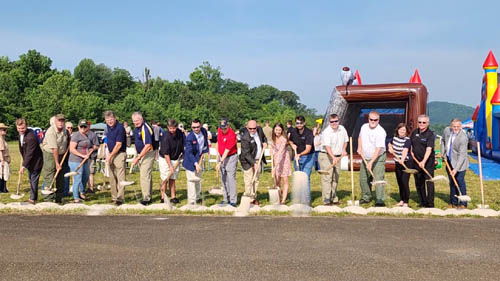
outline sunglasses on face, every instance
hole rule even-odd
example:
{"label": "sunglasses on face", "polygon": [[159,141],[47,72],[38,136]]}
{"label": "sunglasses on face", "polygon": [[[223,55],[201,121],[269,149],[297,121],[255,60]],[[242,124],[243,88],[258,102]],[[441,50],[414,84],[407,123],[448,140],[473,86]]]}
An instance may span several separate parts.
{"label": "sunglasses on face", "polygon": [[200,126],[191,126],[192,129],[196,129],[200,128]]}
{"label": "sunglasses on face", "polygon": [[340,121],[338,120],[331,120],[328,122],[333,123],[337,123]]}
{"label": "sunglasses on face", "polygon": [[70,130],[71,129],[72,131],[73,127],[68,127],[65,129]]}
{"label": "sunglasses on face", "polygon": [[256,130],[256,127],[252,128],[248,128],[248,130]]}
{"label": "sunglasses on face", "polygon": [[418,121],[419,124],[427,124],[427,122],[425,121]]}
{"label": "sunglasses on face", "polygon": [[374,119],[370,118],[369,120],[373,122],[375,122],[379,120],[380,119]]}
{"label": "sunglasses on face", "polygon": [[295,122],[296,125],[303,125],[305,123],[301,122]]}

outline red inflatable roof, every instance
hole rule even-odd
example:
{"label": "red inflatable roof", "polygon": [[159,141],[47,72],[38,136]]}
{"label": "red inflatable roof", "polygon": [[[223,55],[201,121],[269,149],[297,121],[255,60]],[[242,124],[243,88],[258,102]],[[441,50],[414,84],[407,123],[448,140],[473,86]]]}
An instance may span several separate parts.
{"label": "red inflatable roof", "polygon": [[471,119],[474,121],[478,120],[477,119],[478,112],[480,107],[478,104],[473,114]]}
{"label": "red inflatable roof", "polygon": [[499,89],[498,86],[491,100],[491,104],[494,105],[500,105],[500,96]]}
{"label": "red inflatable roof", "polygon": [[492,67],[498,67],[498,64],[491,50],[490,50],[488,55],[483,65],[483,68]]}

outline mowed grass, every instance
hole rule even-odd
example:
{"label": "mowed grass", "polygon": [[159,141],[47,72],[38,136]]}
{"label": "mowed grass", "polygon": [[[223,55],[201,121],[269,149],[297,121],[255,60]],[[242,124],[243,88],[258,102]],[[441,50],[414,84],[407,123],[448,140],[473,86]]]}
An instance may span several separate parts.
{"label": "mowed grass", "polygon": [[[209,170],[204,172],[203,177],[202,188],[207,206],[219,203],[222,199],[222,196],[209,195],[207,191],[216,186],[216,175],[213,162]],[[17,142],[9,142],[9,150],[12,158],[11,169],[11,177],[7,184],[10,194],[15,193],[17,184],[17,177],[21,159]],[[481,201],[480,183],[479,176],[469,170],[466,174],[467,191],[472,200],[469,204],[469,209],[474,209]],[[485,202],[494,210],[500,210],[500,181],[484,181]],[[347,206],[347,200],[351,200],[351,182],[350,171],[341,171],[338,189],[338,194],[341,208]],[[386,187],[386,206],[393,206],[400,201],[398,188],[394,172],[387,172],[385,176],[388,183]],[[135,184],[126,188],[125,197],[126,203],[134,203],[142,199],[139,183],[139,171],[134,171],[131,175],[127,174],[127,180],[135,181]],[[449,203],[449,185],[443,181],[435,183],[435,207],[445,209]],[[268,164],[265,171],[260,178],[258,200],[264,205],[268,204],[267,188],[272,186],[272,180],[270,172],[270,164]],[[311,207],[322,205],[320,175],[313,170],[311,177]],[[109,190],[105,189],[94,194],[87,194],[88,200],[84,204],[102,204],[111,202],[111,195]],[[181,170],[180,176],[177,182],[177,197],[181,202],[177,205],[181,206],[187,203],[186,180],[185,172]],[[161,181],[158,172],[155,168],[153,172],[153,203],[159,203],[160,199],[159,185]],[[418,197],[415,188],[413,176],[410,180],[410,207],[417,209]],[[21,192],[26,195],[19,201],[26,201],[29,197],[29,187],[28,174],[26,173],[22,176]],[[244,187],[243,174],[239,165],[237,177],[238,200],[242,197]],[[354,171],[354,195],[358,201],[360,197],[359,173]],[[0,203],[16,202],[7,194],[3,192],[0,196]],[[98,172],[95,177],[96,186],[103,184],[103,174]],[[436,171],[436,175],[447,175],[443,167]],[[72,197],[67,197],[64,202],[72,202]],[[292,185],[292,177],[290,177],[290,188]],[[40,178],[40,185],[44,179]],[[477,162],[471,158],[471,162]],[[375,204],[372,200],[371,205]],[[41,197],[39,194],[39,203]]]}

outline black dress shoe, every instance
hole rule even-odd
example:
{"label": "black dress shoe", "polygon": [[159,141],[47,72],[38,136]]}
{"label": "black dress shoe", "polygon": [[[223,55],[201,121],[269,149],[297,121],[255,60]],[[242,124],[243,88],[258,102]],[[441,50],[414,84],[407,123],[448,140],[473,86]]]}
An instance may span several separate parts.
{"label": "black dress shoe", "polygon": [[160,201],[160,203],[164,203],[164,199],[162,198]]}
{"label": "black dress shoe", "polygon": [[178,199],[175,197],[171,199],[170,202],[176,204],[178,204],[179,203],[179,199]]}
{"label": "black dress shoe", "polygon": [[123,204],[123,202],[121,201],[116,201],[115,204],[117,206],[119,206]]}
{"label": "black dress shoe", "polygon": [[381,202],[382,203],[377,203],[376,202],[375,207],[385,207],[385,203]]}
{"label": "black dress shoe", "polygon": [[198,199],[196,202],[197,204],[201,204],[202,203],[202,199]]}
{"label": "black dress shoe", "polygon": [[369,201],[367,201],[363,199],[361,199],[360,201],[359,199],[359,204],[367,204],[371,202]]}
{"label": "black dress shoe", "polygon": [[145,206],[146,206],[152,203],[152,201],[151,200],[147,201],[145,200],[141,200],[140,203],[141,204]]}

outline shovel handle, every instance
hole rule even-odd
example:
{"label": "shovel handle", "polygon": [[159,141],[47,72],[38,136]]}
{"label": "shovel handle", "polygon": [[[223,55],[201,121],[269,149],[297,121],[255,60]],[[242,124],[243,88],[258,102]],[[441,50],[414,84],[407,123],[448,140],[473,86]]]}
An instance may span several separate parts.
{"label": "shovel handle", "polygon": [[[264,154],[264,149],[262,149],[262,151],[259,157],[257,164],[260,166],[261,161]],[[252,184],[253,184],[256,178],[256,176],[258,171],[256,169],[256,172],[255,170],[252,178],[252,182],[251,180]]]}
{"label": "shovel handle", "polygon": [[92,154],[94,150],[95,149],[90,149],[88,153],[89,157],[86,158],[82,160],[75,170],[75,172],[78,172],[79,170],[83,165],[90,157],[90,154]]}
{"label": "shovel handle", "polygon": [[361,157],[370,174],[373,178],[375,181],[375,177],[371,169],[368,169],[368,164],[366,160],[362,154],[360,154]]}
{"label": "shovel handle", "polygon": [[[49,190],[51,190],[54,183],[59,173],[62,169],[62,166],[61,169],[57,170],[56,171],[56,172],[48,189]],[[63,164],[67,155],[69,151],[69,149],[67,149],[63,156],[62,161],[61,159],[61,164]]]}
{"label": "shovel handle", "polygon": [[296,147],[293,147],[294,152],[294,156],[296,164],[296,166],[300,171],[299,161],[297,156],[297,152]]}
{"label": "shovel handle", "polygon": [[444,161],[450,175],[455,185],[457,190],[458,190],[459,195],[462,196],[459,186],[454,176],[450,174],[452,173],[452,171],[450,166],[449,165],[448,160],[447,162],[446,157],[447,156],[443,157],[443,161]]}

